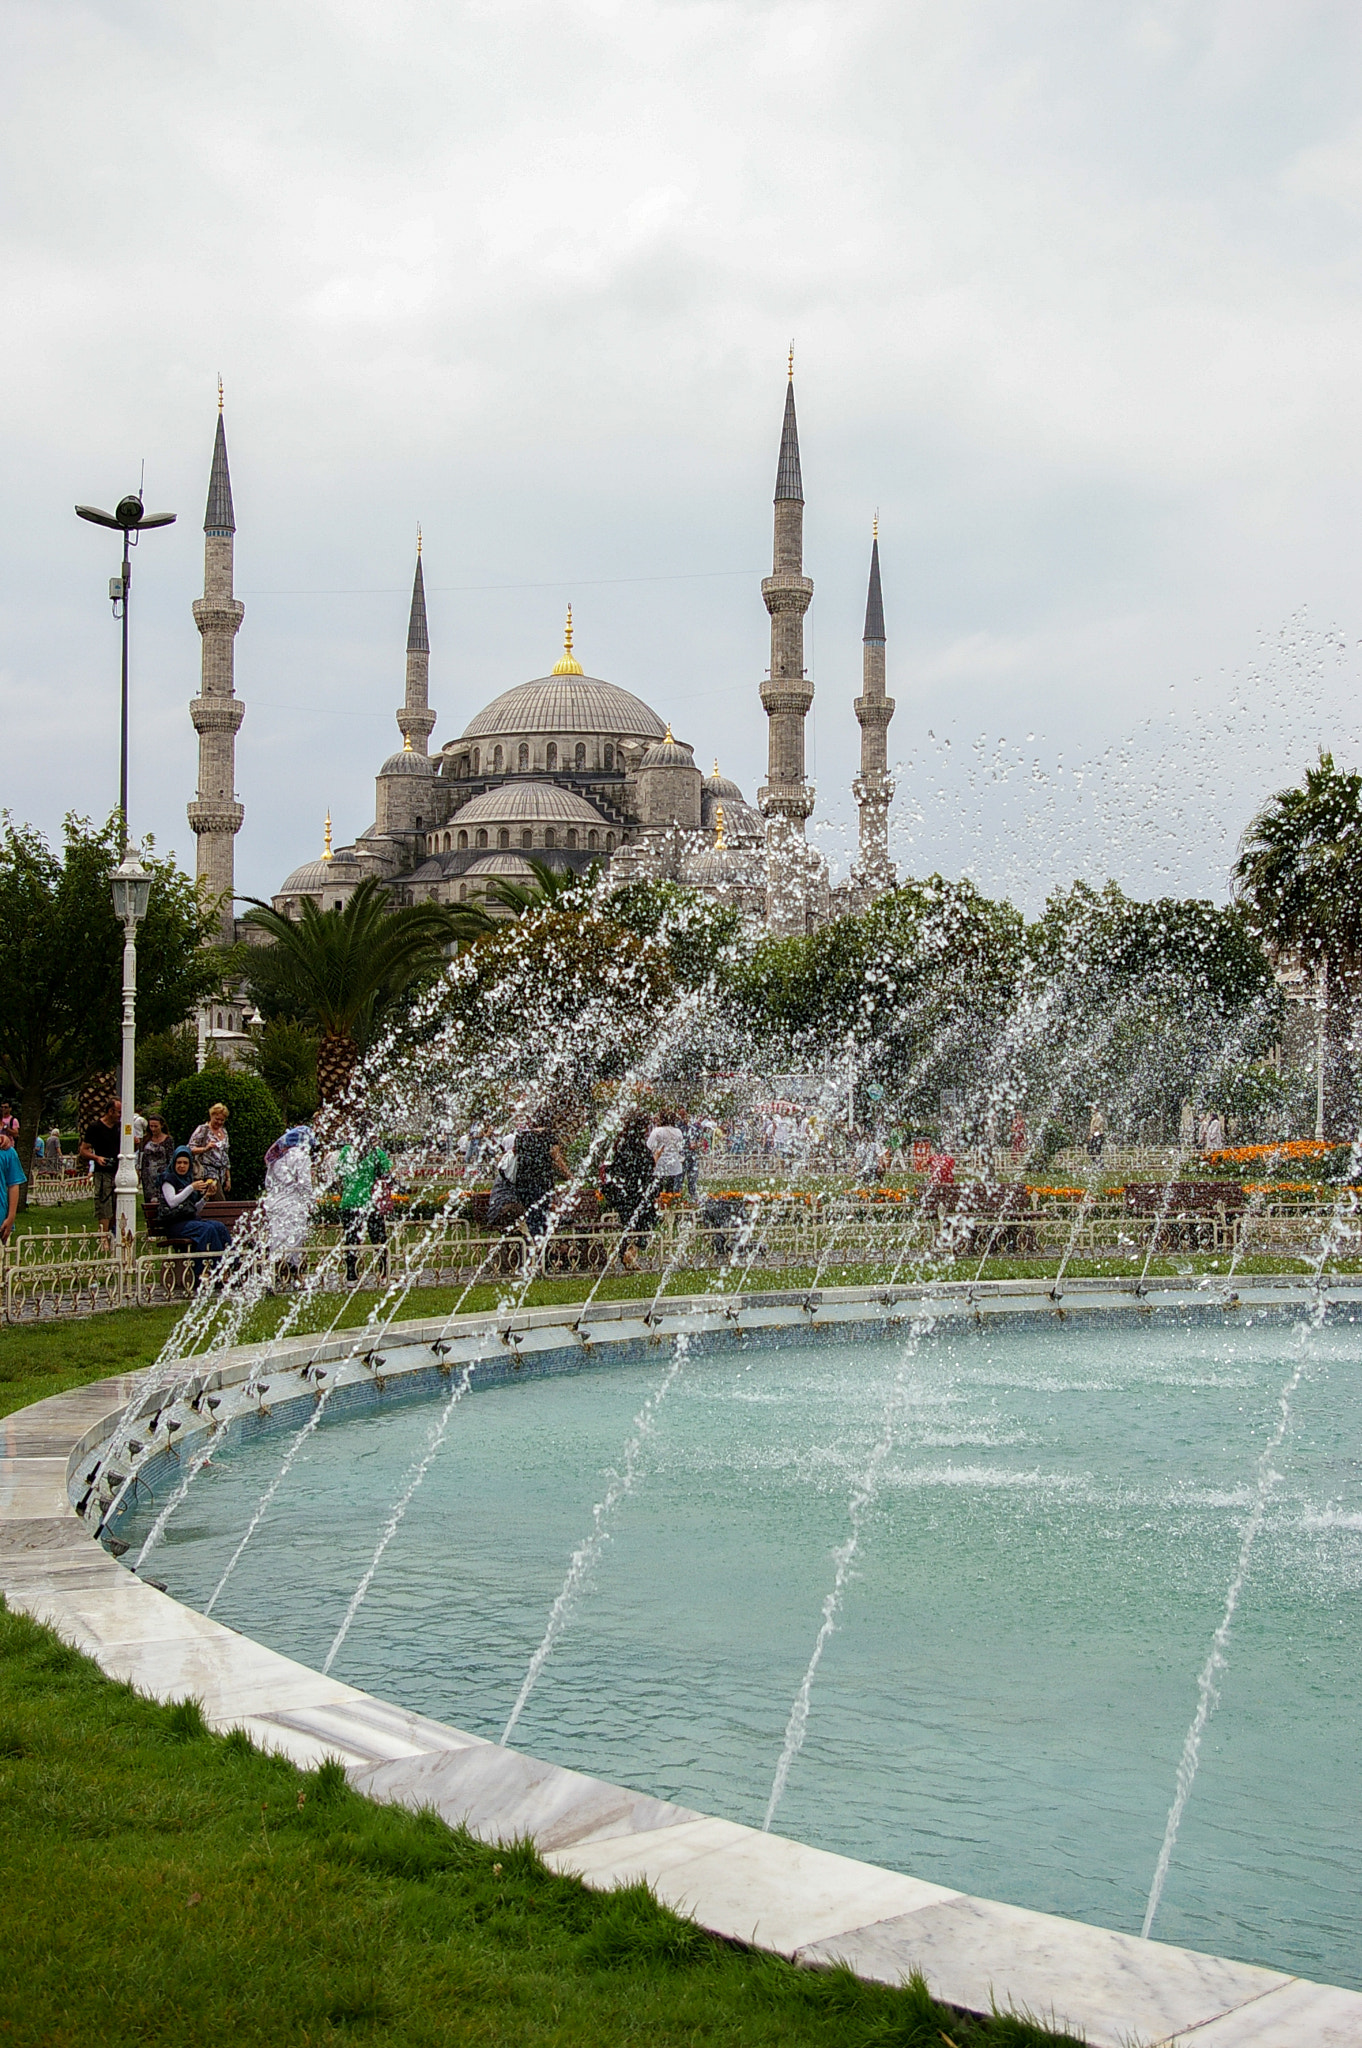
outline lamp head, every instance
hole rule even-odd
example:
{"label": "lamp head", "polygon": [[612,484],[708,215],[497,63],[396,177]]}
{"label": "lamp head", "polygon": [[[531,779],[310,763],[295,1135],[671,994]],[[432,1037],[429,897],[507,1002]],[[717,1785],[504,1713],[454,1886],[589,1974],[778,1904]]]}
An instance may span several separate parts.
{"label": "lamp head", "polygon": [[140,923],[146,917],[152,878],[142,866],[135,852],[129,849],[111,878],[111,890],[115,915],[125,925]]}

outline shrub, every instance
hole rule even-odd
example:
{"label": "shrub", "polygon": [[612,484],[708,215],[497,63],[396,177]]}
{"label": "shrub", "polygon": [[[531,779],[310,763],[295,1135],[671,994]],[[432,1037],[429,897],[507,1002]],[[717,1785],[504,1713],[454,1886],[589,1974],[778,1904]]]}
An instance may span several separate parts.
{"label": "shrub", "polygon": [[199,1124],[206,1120],[211,1105],[218,1100],[227,1105],[233,1200],[259,1195],[264,1183],[264,1153],[284,1128],[284,1119],[271,1091],[259,1077],[232,1069],[219,1062],[209,1062],[202,1070],[170,1087],[164,1102],[164,1116],[177,1142],[184,1143]]}

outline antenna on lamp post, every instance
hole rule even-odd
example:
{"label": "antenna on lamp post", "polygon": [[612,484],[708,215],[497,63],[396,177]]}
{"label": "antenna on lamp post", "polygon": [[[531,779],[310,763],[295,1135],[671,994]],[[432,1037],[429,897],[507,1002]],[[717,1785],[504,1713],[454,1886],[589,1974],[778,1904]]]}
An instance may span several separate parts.
{"label": "antenna on lamp post", "polygon": [[119,807],[121,821],[120,854],[126,856],[128,844],[129,635],[130,549],[143,531],[174,523],[177,515],[170,513],[145,513],[140,488],[138,494],[129,494],[120,500],[112,514],[92,506],[76,505],[75,512],[81,519],[122,533],[123,557],[120,576],[110,579],[109,594],[122,627],[120,784]]}

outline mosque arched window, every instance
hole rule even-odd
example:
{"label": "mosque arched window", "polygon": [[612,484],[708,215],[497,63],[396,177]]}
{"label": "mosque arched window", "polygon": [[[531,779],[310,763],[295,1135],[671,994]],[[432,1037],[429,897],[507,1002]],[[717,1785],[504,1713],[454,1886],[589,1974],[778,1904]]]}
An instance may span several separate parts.
{"label": "mosque arched window", "polygon": [[444,836],[444,851],[451,851],[451,835],[447,832]]}
{"label": "mosque arched window", "polygon": [[604,749],[604,768],[606,772],[612,772],[614,767],[614,747],[608,742]]}
{"label": "mosque arched window", "polygon": [[468,885],[461,882],[459,890],[459,901],[462,903],[467,901]]}
{"label": "mosque arched window", "polygon": [[489,843],[487,830],[484,828],[477,829],[475,845],[479,848],[486,848]]}
{"label": "mosque arched window", "polygon": [[529,748],[527,743],[520,743],[518,749],[518,769],[522,772],[527,771],[529,767]]}
{"label": "mosque arched window", "polygon": [[545,829],[544,840],[544,844],[546,848],[554,848],[556,845],[556,835],[554,827],[548,825]]}
{"label": "mosque arched window", "polygon": [[591,829],[588,833],[587,845],[589,850],[596,850],[598,847],[598,834],[595,829]]}
{"label": "mosque arched window", "polygon": [[503,749],[498,745],[494,750],[493,757],[493,773],[498,774],[503,773]]}
{"label": "mosque arched window", "polygon": [[551,772],[556,771],[558,764],[558,752],[556,743],[549,742],[546,751],[546,769]]}
{"label": "mosque arched window", "polygon": [[498,838],[498,846],[503,849],[508,849],[510,845],[510,834],[508,829],[503,828],[499,831]]}
{"label": "mosque arched window", "polygon": [[533,845],[533,832],[529,826],[522,828],[521,835],[521,845],[522,849],[530,849]]}
{"label": "mosque arched window", "polygon": [[457,846],[459,850],[466,850],[469,844],[467,830],[461,830],[458,834]]}
{"label": "mosque arched window", "polygon": [[576,771],[580,773],[585,771],[586,765],[586,747],[584,742],[578,742],[575,747],[574,764]]}
{"label": "mosque arched window", "polygon": [[476,747],[472,750],[471,762],[472,772],[474,776],[480,775],[480,749]]}
{"label": "mosque arched window", "polygon": [[568,828],[566,836],[566,845],[569,850],[575,850],[578,845],[578,834],[575,828]]}
{"label": "mosque arched window", "polygon": [[615,836],[613,832],[607,832],[606,837],[606,847],[605,849],[608,853],[613,851],[615,842]]}

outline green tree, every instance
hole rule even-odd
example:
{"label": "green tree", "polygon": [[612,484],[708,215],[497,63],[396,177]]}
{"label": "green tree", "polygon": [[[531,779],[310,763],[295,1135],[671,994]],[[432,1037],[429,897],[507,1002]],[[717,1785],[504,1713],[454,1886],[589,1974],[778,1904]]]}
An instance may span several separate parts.
{"label": "green tree", "polygon": [[219,1060],[210,1060],[202,1070],[174,1084],[166,1096],[162,1111],[169,1129],[177,1143],[186,1143],[194,1129],[206,1120],[213,1102],[225,1102],[229,1112],[227,1128],[230,1153],[232,1200],[258,1196],[264,1183],[264,1154],[284,1127],[284,1116],[272,1093],[256,1075],[231,1068]]}
{"label": "green tree", "polygon": [[317,1109],[317,1073],[318,1039],[314,1031],[285,1017],[274,1017],[256,1029],[243,1055],[245,1065],[265,1082],[291,1124],[309,1121]]}
{"label": "green tree", "polygon": [[1246,832],[1233,873],[1237,892],[1269,946],[1297,954],[1303,967],[1323,973],[1327,994],[1325,1014],[1324,1107],[1326,1130],[1333,1135],[1354,1136],[1358,1121],[1359,1001],[1362,997],[1362,774],[1336,769],[1332,754],[1322,751],[1317,765],[1306,772],[1303,785],[1278,791],[1255,817]]}
{"label": "green tree", "polygon": [[137,1107],[144,1109],[156,1109],[162,1101],[166,1090],[177,1081],[187,1078],[197,1070],[197,1034],[192,1026],[182,1025],[176,1029],[156,1033],[139,1043],[137,1057]]}
{"label": "green tree", "polygon": [[[492,880],[485,893],[485,899],[520,915],[528,911],[566,903],[574,890],[591,887],[600,874],[599,863],[594,864],[583,876],[569,868],[559,869],[532,856],[527,860],[535,879],[528,883],[517,883],[505,877]],[[493,929],[493,921],[484,915],[484,928]]]}
{"label": "green tree", "polygon": [[281,1017],[312,1027],[319,1035],[316,1090],[322,1107],[336,1101],[349,1085],[357,1060],[414,985],[433,976],[444,965],[448,948],[487,929],[484,912],[447,909],[432,902],[389,908],[382,883],[367,877],[340,910],[323,911],[305,897],[296,922],[255,898],[245,922],[262,932],[273,943],[251,948],[244,963],[251,993],[266,1018]]}
{"label": "green tree", "polygon": [[[65,819],[63,847],[58,851],[30,825],[16,825],[6,813],[0,831],[0,951],[12,969],[0,1023],[0,1072],[5,1090],[19,1105],[21,1164],[30,1172],[33,1144],[46,1105],[58,1094],[79,1088],[92,1072],[115,1065],[120,1049],[123,929],[114,916],[108,879],[119,858],[120,826],[116,813],[102,828],[72,814]],[[204,948],[217,922],[190,879],[146,845],[141,856],[152,878],[147,916],[138,933],[138,1037],[146,1039],[177,1027],[221,977],[220,958]]]}

